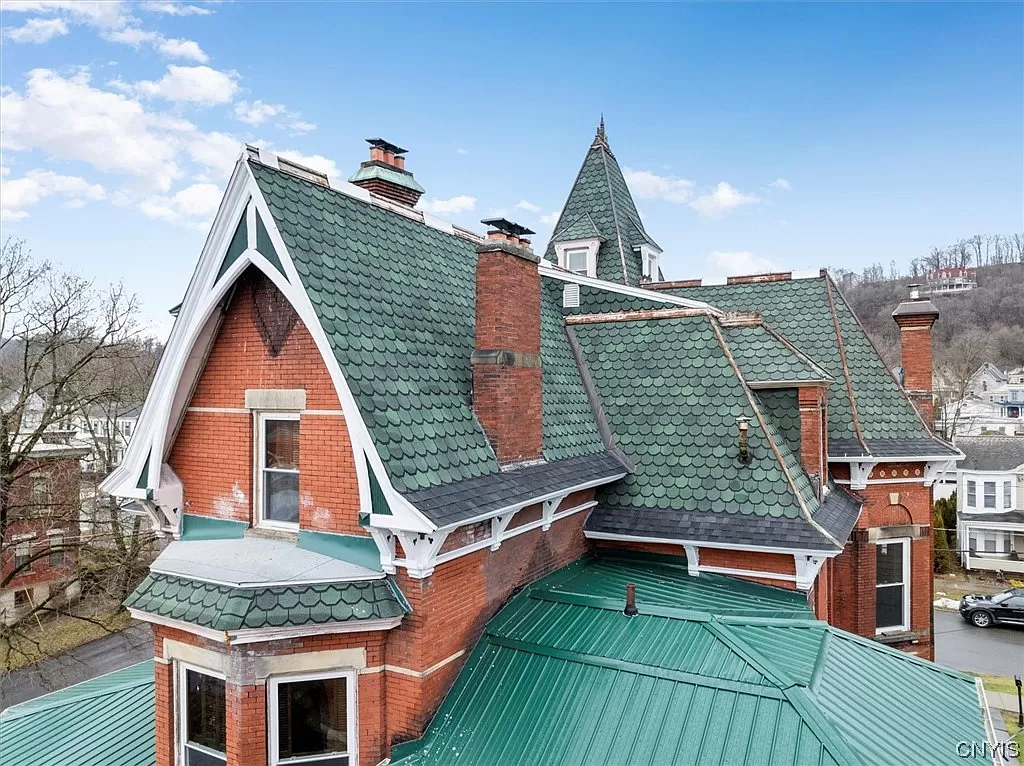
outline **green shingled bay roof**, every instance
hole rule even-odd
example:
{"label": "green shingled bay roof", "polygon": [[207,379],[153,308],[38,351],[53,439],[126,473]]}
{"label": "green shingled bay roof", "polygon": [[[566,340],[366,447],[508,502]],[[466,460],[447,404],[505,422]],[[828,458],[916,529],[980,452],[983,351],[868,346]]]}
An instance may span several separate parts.
{"label": "green shingled bay roof", "polygon": [[[618,483],[601,489],[598,500],[607,506],[667,509],[796,518],[813,512],[818,503],[806,476],[786,442],[769,430],[762,428],[750,396],[730,363],[710,317],[698,316],[581,324],[572,326],[617,444],[636,466],[636,470]],[[738,419],[748,418],[750,464],[740,462]]]}
{"label": "green shingled bay roof", "polygon": [[[499,472],[496,457],[472,411],[472,372],[469,361],[474,345],[476,244],[336,191],[254,162],[251,168],[342,369],[394,487],[406,493]],[[571,356],[555,296],[543,293],[542,345],[545,387],[543,401],[544,451],[547,459],[596,453],[604,450],[580,383],[572,379]]]}
{"label": "green shingled bay roof", "polygon": [[301,584],[267,587],[234,587],[155,572],[151,572],[125,602],[125,606],[153,615],[185,622],[212,630],[228,632],[249,629],[292,627],[342,622],[388,619],[401,616],[409,611],[407,604],[390,578],[351,582]]}
{"label": "green shingled bay roof", "polygon": [[725,339],[745,381],[749,384],[772,384],[800,382],[810,382],[831,383],[832,378],[809,358],[790,345],[786,341],[762,323],[748,325],[730,326],[722,328]]}
{"label": "green shingled bay roof", "polygon": [[840,292],[827,276],[816,278],[670,289],[671,294],[708,302],[725,311],[759,311],[769,326],[835,380],[829,387],[828,416],[830,454],[842,454],[833,449],[848,441],[859,445],[862,454],[913,455],[942,455],[955,453],[949,446],[934,438],[880,357]]}
{"label": "green shingled bay roof", "polygon": [[156,762],[153,660],[149,660],[9,708],[0,713],[0,762],[5,766],[149,766]]}
{"label": "green shingled bay roof", "polygon": [[[960,758],[958,742],[986,742],[986,729],[974,679],[817,622],[800,594],[713,575],[688,576],[683,558],[609,554],[585,558],[541,580],[518,595],[493,620],[422,738],[393,748],[393,764],[723,764],[837,764],[924,763],[933,764],[988,763],[980,749]],[[623,615],[626,582],[636,583],[637,617]]]}
{"label": "green shingled bay roof", "polygon": [[609,146],[602,122],[597,135],[587,154],[554,229],[546,254],[549,260],[556,261],[554,243],[599,237],[602,241],[598,252],[596,276],[601,279],[622,284],[639,285],[642,272],[642,265],[638,247],[646,244],[660,249],[645,230],[619,165]]}

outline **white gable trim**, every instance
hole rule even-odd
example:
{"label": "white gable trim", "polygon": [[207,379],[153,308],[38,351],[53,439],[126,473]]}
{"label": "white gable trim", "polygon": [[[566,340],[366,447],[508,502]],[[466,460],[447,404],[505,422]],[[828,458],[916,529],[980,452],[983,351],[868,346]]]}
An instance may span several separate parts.
{"label": "white gable trim", "polygon": [[[219,327],[218,305],[249,264],[259,268],[287,298],[310,333],[329,372],[344,413],[352,447],[362,512],[369,513],[371,503],[365,455],[374,471],[394,515],[389,518],[393,526],[426,533],[435,527],[392,487],[340,367],[281,236],[243,153],[236,163],[224,197],[182,305],[142,411],[136,433],[120,466],[101,483],[100,491],[121,497],[150,498],[160,485],[161,466],[174,441],[171,429],[177,426]],[[217,275],[241,216],[245,214],[252,225],[258,210],[285,274],[281,272],[251,246],[255,243],[255,224],[249,227],[250,245],[218,280]],[[135,486],[149,455],[147,486],[141,489]],[[168,526],[175,527],[175,519],[167,517]]]}
{"label": "white gable trim", "polygon": [[596,277],[597,271],[597,257],[601,241],[598,237],[585,239],[557,242],[554,246],[559,267],[568,270],[567,251],[585,250],[587,262],[587,276]]}

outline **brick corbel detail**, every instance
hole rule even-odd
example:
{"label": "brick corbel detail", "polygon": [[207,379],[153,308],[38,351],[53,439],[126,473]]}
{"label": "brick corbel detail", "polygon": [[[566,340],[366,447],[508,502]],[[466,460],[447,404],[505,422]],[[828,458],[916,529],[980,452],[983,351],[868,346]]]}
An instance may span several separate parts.
{"label": "brick corbel detail", "polygon": [[809,475],[818,477],[819,490],[826,472],[827,450],[827,387],[823,386],[803,386],[798,389],[798,402],[801,432],[800,455],[801,464]]}

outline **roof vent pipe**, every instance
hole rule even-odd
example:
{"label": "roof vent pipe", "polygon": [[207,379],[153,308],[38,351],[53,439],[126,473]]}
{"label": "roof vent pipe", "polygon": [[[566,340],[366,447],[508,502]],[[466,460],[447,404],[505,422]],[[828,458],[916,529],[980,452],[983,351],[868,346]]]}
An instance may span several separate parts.
{"label": "roof vent pipe", "polygon": [[744,416],[736,419],[739,427],[739,461],[747,466],[751,461],[748,445],[749,418]]}
{"label": "roof vent pipe", "polygon": [[623,614],[628,617],[632,617],[637,615],[638,611],[635,600],[635,583],[627,583],[626,588],[626,602]]}

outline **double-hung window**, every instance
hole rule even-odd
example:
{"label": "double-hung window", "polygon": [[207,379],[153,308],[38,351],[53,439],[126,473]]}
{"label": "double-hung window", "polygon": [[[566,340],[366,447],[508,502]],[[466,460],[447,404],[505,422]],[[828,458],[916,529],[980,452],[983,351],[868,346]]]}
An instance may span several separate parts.
{"label": "double-hung window", "polygon": [[21,539],[16,538],[14,557],[14,567],[18,574],[24,574],[31,570],[32,566],[32,536],[19,538]]}
{"label": "double-hung window", "polygon": [[896,539],[876,543],[876,633],[909,629],[909,565],[910,543],[909,539]]}
{"label": "double-hung window", "polygon": [[258,434],[257,445],[257,501],[259,505],[259,520],[262,525],[271,527],[292,528],[297,526],[299,519],[299,419],[298,413],[260,413],[257,417]]}
{"label": "double-hung window", "polygon": [[332,672],[271,678],[267,682],[269,721],[270,766],[297,764],[312,766],[355,766],[354,747],[356,705],[354,695],[354,675]]}
{"label": "double-hung window", "polygon": [[573,273],[586,276],[589,272],[588,263],[588,248],[578,248],[576,249],[570,249],[565,251],[566,269]]}
{"label": "double-hung window", "polygon": [[178,727],[182,766],[221,766],[226,763],[226,703],[224,679],[205,671],[200,671],[179,663],[178,706],[180,716]]}
{"label": "double-hung window", "polygon": [[983,497],[984,507],[995,509],[996,507],[996,482],[992,481],[987,481],[983,483]]}
{"label": "double-hung window", "polygon": [[49,563],[51,567],[62,567],[65,562],[65,540],[64,533],[59,531],[52,531],[48,533],[49,551]]}
{"label": "double-hung window", "polygon": [[1005,509],[1012,509],[1012,482],[1004,482],[1002,486],[1003,490],[1002,507]]}
{"label": "double-hung window", "polygon": [[659,277],[658,262],[658,254],[652,251],[644,250],[643,256],[642,275],[652,281],[657,281]]}
{"label": "double-hung window", "polygon": [[971,480],[966,481],[967,501],[967,507],[977,507],[976,481]]}

